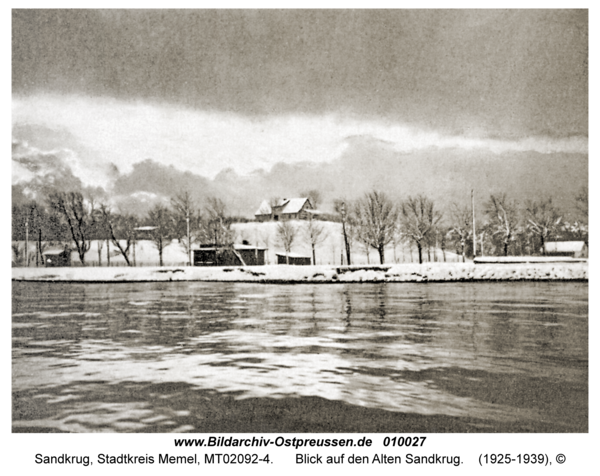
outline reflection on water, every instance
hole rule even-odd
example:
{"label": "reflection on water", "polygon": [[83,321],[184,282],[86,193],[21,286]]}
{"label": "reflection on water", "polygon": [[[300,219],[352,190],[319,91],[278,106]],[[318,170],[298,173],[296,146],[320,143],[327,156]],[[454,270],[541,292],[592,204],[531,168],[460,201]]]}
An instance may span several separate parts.
{"label": "reflection on water", "polygon": [[294,286],[229,283],[179,283],[85,284],[13,283],[13,431],[246,432],[457,431],[582,432],[588,429],[588,283],[485,283],[298,285]]}

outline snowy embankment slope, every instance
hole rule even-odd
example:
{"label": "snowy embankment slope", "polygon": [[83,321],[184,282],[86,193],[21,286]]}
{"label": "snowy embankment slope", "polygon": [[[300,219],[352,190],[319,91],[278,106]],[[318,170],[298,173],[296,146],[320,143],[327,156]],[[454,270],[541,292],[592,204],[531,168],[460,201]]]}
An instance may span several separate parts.
{"label": "snowy embankment slope", "polygon": [[393,282],[494,281],[588,280],[588,262],[583,262],[565,263],[491,264],[455,263],[400,264],[364,266],[294,266],[278,265],[247,267],[122,267],[22,268],[12,268],[12,281],[71,282],[146,282],[191,281],[280,283]]}

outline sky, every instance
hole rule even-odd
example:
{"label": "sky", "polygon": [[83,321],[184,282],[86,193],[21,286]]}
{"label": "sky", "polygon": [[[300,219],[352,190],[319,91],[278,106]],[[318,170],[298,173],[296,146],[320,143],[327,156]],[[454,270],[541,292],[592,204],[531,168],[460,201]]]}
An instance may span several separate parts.
{"label": "sky", "polygon": [[[12,17],[12,113],[13,135],[12,182],[31,194],[49,187],[101,187],[115,203],[139,208],[189,186],[200,200],[210,194],[223,195],[236,212],[250,215],[264,197],[296,195],[318,185],[326,201],[379,187],[396,196],[419,192],[419,177],[427,176],[422,191],[453,200],[480,184],[480,195],[501,187],[514,188],[521,198],[560,191],[565,200],[588,181],[588,11],[584,10],[397,10],[14,10]],[[460,179],[469,169],[478,169],[471,179]]]}

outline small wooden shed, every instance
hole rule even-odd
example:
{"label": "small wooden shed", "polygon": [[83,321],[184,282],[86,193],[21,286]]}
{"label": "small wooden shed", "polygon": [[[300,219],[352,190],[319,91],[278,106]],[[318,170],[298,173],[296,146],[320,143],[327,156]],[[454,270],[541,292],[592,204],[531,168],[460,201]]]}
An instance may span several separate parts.
{"label": "small wooden shed", "polygon": [[44,261],[46,267],[67,267],[71,266],[71,250],[67,248],[60,249],[47,250],[42,253]]}
{"label": "small wooden shed", "polygon": [[557,242],[545,242],[545,254],[548,256],[560,256],[578,258],[588,258],[588,245],[583,241],[563,241]]}
{"label": "small wooden shed", "polygon": [[288,255],[284,254],[276,254],[277,258],[277,265],[283,265],[288,264],[289,259],[289,265],[311,265],[311,257],[304,256],[294,253],[289,253]]}

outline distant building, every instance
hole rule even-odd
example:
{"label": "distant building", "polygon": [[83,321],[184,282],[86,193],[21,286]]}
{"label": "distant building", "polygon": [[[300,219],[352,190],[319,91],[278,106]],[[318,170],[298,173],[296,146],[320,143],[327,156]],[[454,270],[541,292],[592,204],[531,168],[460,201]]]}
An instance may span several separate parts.
{"label": "distant building", "polygon": [[256,220],[262,222],[272,220],[277,221],[291,219],[307,219],[312,215],[318,215],[319,213],[312,205],[309,198],[293,198],[289,199],[285,198],[280,200],[276,205],[271,206],[267,200],[263,201],[255,214]]}
{"label": "distant building", "polygon": [[265,264],[265,249],[256,247],[249,245],[234,245],[233,249],[211,245],[201,245],[199,249],[192,250],[193,254],[193,266],[256,266]]}
{"label": "distant building", "polygon": [[288,264],[289,259],[289,265],[311,265],[311,257],[303,256],[294,253],[290,253],[286,256],[285,254],[276,254],[277,258],[277,265],[283,265]]}
{"label": "distant building", "polygon": [[588,245],[583,241],[562,241],[560,242],[548,242],[544,244],[546,256],[558,256],[578,258],[588,258]]}
{"label": "distant building", "polygon": [[46,267],[67,267],[71,266],[71,250],[68,248],[60,248],[54,249],[47,250],[42,253],[44,261]]}

